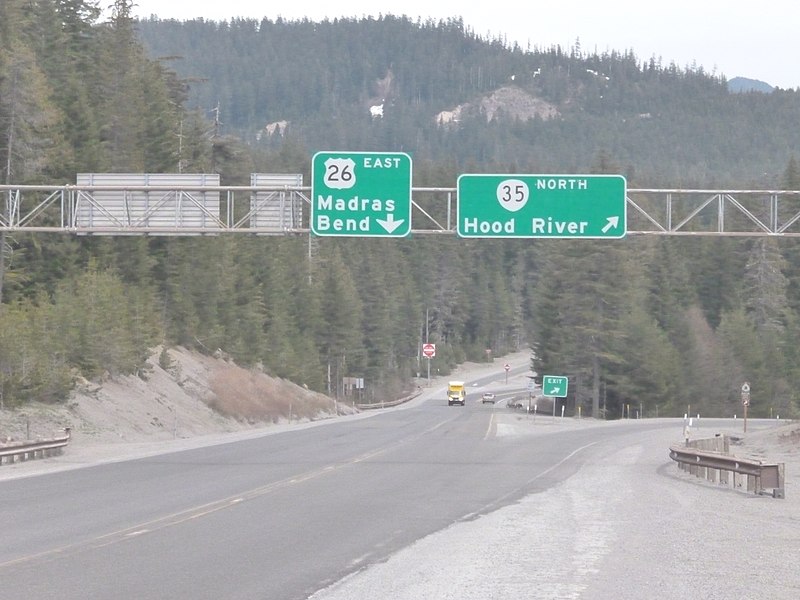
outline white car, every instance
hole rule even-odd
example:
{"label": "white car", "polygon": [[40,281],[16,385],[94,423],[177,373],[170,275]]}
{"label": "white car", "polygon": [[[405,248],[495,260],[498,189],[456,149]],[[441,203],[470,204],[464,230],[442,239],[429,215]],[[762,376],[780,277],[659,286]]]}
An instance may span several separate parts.
{"label": "white car", "polygon": [[495,403],[495,398],[496,400],[495,394],[491,392],[487,392],[482,395],[482,403]]}

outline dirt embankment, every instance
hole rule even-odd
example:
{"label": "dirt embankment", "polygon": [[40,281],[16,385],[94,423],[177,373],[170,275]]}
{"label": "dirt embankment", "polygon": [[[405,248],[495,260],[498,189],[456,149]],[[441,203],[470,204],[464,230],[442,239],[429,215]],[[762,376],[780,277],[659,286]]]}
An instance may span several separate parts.
{"label": "dirt embankment", "polygon": [[59,405],[31,404],[18,409],[0,410],[0,441],[51,438],[62,433],[65,427],[70,427],[74,443],[93,444],[151,441],[185,438],[214,433],[236,432],[274,424],[314,420],[353,411],[352,405],[334,403],[329,397],[309,390],[285,380],[274,378],[257,371],[244,369],[227,360],[200,355],[181,348],[169,349],[166,369],[158,365],[161,348],[157,348],[148,362],[149,368],[144,376],[109,377],[99,382],[81,381],[67,402]]}

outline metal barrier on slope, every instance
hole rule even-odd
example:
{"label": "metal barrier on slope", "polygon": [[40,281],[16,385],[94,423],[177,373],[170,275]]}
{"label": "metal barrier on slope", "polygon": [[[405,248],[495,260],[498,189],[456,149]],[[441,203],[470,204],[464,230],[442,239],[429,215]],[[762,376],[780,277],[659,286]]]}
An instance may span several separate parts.
{"label": "metal barrier on slope", "polygon": [[421,392],[417,391],[408,396],[403,397],[395,400],[387,401],[382,401],[375,403],[356,403],[355,406],[358,410],[367,410],[380,409],[394,407],[407,402],[419,396]]}
{"label": "metal barrier on slope", "polygon": [[[678,463],[680,468],[698,477],[724,484],[730,484],[734,488],[744,487],[755,494],[766,495],[766,489],[772,489],[771,495],[776,498],[784,498],[785,463],[767,463],[752,459],[742,458],[727,454],[729,444],[727,436],[722,436],[709,440],[697,440],[689,444],[704,443],[707,447],[710,442],[722,447],[718,450],[700,449],[690,446],[670,446],[670,458]],[[743,476],[737,483],[737,474]],[[731,473],[732,477],[727,476]]]}
{"label": "metal barrier on slope", "polygon": [[65,436],[42,440],[19,442],[14,442],[7,444],[0,443],[0,465],[7,464],[60,454],[67,445],[71,437],[71,433],[70,428],[65,428]]}

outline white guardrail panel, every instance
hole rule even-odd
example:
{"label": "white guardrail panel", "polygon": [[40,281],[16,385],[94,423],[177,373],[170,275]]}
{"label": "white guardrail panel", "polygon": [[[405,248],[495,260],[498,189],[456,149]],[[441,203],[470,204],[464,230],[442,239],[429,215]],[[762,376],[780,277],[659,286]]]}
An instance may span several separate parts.
{"label": "white guardrail panel", "polygon": [[50,439],[41,439],[33,441],[29,440],[21,442],[0,443],[0,465],[50,456],[61,453],[68,444],[71,437],[70,429],[66,427],[64,436],[55,437]]}

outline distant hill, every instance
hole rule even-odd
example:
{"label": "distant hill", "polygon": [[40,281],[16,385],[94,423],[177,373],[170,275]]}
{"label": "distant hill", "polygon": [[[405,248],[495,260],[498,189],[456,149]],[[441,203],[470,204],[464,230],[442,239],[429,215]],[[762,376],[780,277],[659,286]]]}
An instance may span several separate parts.
{"label": "distant hill", "polygon": [[[779,91],[761,82],[737,78],[729,82],[699,68],[683,69],[654,60],[642,61],[631,52],[589,53],[557,47],[530,51],[478,37],[458,20],[417,23],[401,16],[376,19],[340,19],[333,21],[238,20],[227,23],[144,20],[137,23],[138,33],[150,57],[169,57],[169,65],[188,86],[188,105],[207,114],[218,109],[224,131],[261,150],[275,153],[293,147],[306,157],[323,148],[412,151],[416,163],[447,164],[431,173],[430,185],[444,185],[465,171],[588,172],[608,163],[627,176],[630,187],[764,186],[763,173],[781,173],[792,154],[800,154],[800,91]],[[732,93],[756,88],[764,94]]]}
{"label": "distant hill", "polygon": [[754,92],[772,93],[774,87],[765,82],[742,77],[735,77],[728,81],[728,90],[733,93]]}

